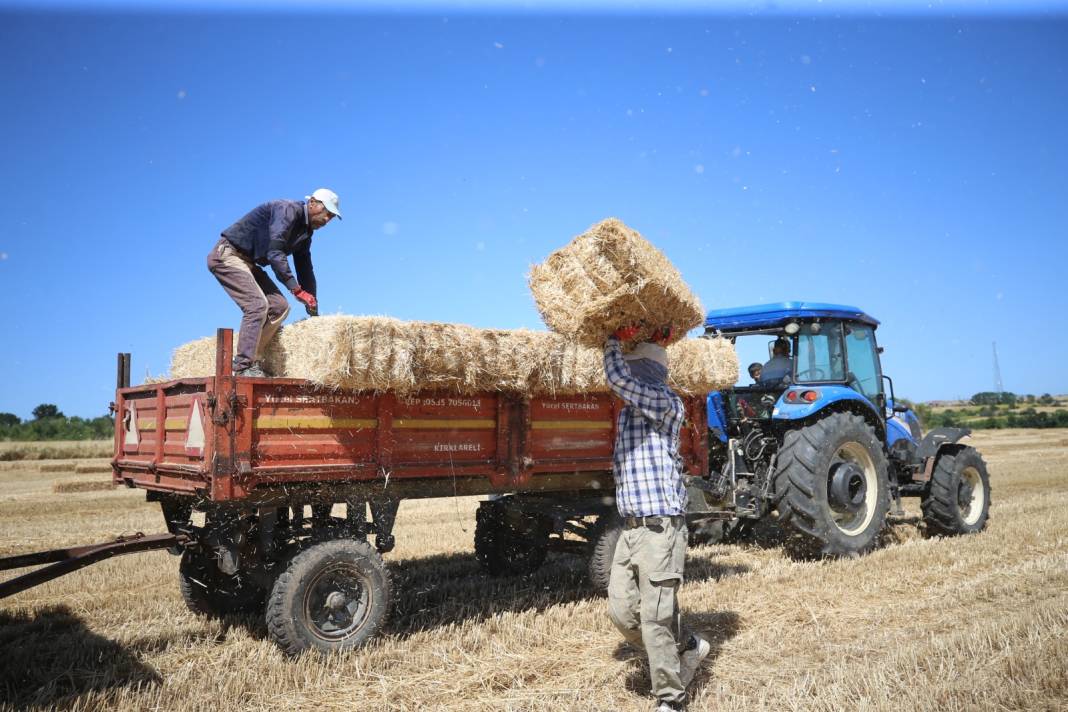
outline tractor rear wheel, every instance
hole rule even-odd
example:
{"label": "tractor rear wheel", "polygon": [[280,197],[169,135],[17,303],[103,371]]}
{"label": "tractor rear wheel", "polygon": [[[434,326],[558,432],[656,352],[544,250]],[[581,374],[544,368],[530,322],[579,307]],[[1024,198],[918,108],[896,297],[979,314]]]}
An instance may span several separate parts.
{"label": "tractor rear wheel", "polygon": [[599,516],[590,531],[588,538],[589,553],[588,572],[588,577],[591,584],[596,591],[603,593],[607,591],[611,572],[615,549],[622,532],[622,523],[618,515],[614,511]]}
{"label": "tractor rear wheel", "polygon": [[775,476],[775,500],[780,522],[790,525],[826,556],[850,556],[866,552],[874,546],[889,509],[889,494],[886,456],[874,431],[862,417],[849,413],[836,413],[803,427],[785,433]]}
{"label": "tractor rear wheel", "polygon": [[293,655],[309,649],[330,652],[354,649],[369,641],[385,624],[391,601],[391,580],[381,556],[366,540],[340,539],[313,545],[294,556],[275,582],[267,605],[266,620],[270,637],[286,652]]}
{"label": "tractor rear wheel", "polygon": [[540,517],[508,507],[507,500],[482,502],[477,510],[474,543],[476,556],[483,568],[493,576],[528,575],[537,570],[545,560],[548,549],[549,531]]}
{"label": "tractor rear wheel", "polygon": [[264,610],[266,591],[254,583],[248,575],[242,572],[228,575],[220,571],[214,557],[202,552],[186,550],[182,555],[179,567],[179,586],[181,594],[189,610],[199,615],[218,617],[229,615],[258,614]]}
{"label": "tractor rear wheel", "polygon": [[943,453],[937,460],[928,489],[921,502],[921,506],[928,533],[949,536],[978,532],[986,527],[989,515],[990,495],[989,477],[985,463],[978,451],[971,447],[963,447],[953,452]]}

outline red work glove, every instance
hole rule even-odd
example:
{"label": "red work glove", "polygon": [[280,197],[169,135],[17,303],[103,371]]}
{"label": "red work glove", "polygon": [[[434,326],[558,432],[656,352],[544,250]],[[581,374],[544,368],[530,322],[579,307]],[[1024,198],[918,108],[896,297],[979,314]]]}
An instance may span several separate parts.
{"label": "red work glove", "polygon": [[652,334],[652,339],[659,344],[665,344],[674,339],[676,333],[674,327],[670,325],[666,325],[659,328]]}
{"label": "red work glove", "polygon": [[315,296],[299,287],[291,291],[296,299],[304,305],[308,313],[313,316],[317,314],[317,300]]}
{"label": "red work glove", "polygon": [[614,332],[614,336],[621,341],[630,341],[634,339],[640,331],[640,327],[636,325],[631,325],[629,326],[624,326],[619,328]]}

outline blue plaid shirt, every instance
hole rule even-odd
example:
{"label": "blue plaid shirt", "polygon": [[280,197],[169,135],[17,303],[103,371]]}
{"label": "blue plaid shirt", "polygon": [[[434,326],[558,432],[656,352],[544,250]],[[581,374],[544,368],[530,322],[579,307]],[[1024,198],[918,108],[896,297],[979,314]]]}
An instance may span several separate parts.
{"label": "blue plaid shirt", "polygon": [[685,416],[683,401],[665,384],[648,383],[634,377],[623,357],[618,340],[613,337],[607,341],[604,354],[604,366],[609,386],[626,404],[619,414],[613,460],[617,507],[621,516],[652,516],[679,515],[685,513],[687,497],[679,460],[680,432]]}

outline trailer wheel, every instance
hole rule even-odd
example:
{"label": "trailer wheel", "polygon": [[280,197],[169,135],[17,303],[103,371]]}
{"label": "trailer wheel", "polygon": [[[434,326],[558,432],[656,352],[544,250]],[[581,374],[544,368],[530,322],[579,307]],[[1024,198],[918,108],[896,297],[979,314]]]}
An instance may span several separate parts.
{"label": "trailer wheel", "polygon": [[849,556],[866,552],[874,546],[884,525],[889,506],[887,463],[882,446],[872,428],[859,416],[848,413],[836,413],[803,427],[786,432],[779,452],[774,495],[780,522],[791,525],[808,543],[816,546],[825,556]]}
{"label": "trailer wheel", "polygon": [[241,572],[233,575],[228,575],[219,570],[214,558],[204,553],[185,550],[182,555],[179,567],[179,586],[181,594],[189,610],[199,615],[214,617],[245,614],[258,614],[263,611],[266,591]]}
{"label": "trailer wheel", "polygon": [[266,620],[270,638],[288,654],[295,655],[307,650],[334,652],[359,648],[379,632],[387,619],[391,597],[391,578],[381,557],[368,542],[361,540],[334,540],[313,545],[294,556],[275,582],[267,603]]}
{"label": "trailer wheel", "polygon": [[963,447],[955,452],[944,453],[937,460],[928,489],[921,502],[921,506],[928,533],[948,536],[979,532],[986,527],[989,515],[990,495],[989,477],[985,463],[978,451],[971,447]]}
{"label": "trailer wheel", "polygon": [[476,557],[487,572],[495,576],[530,575],[541,566],[547,555],[549,532],[540,518],[514,510],[509,512],[506,499],[481,503],[477,511],[474,541]]}
{"label": "trailer wheel", "polygon": [[593,588],[599,592],[607,592],[615,549],[622,532],[622,524],[619,517],[614,511],[598,517],[589,534],[589,548],[588,577]]}

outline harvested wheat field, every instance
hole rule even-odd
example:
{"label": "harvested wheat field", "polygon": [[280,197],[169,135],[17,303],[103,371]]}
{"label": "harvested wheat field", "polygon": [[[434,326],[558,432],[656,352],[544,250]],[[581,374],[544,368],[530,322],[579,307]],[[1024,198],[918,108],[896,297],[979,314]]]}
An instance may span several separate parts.
{"label": "harvested wheat field", "polygon": [[[481,574],[471,552],[476,499],[404,502],[396,529],[398,548],[389,557],[398,602],[384,637],[362,651],[329,658],[312,655],[289,661],[266,639],[263,624],[243,618],[208,622],[187,612],[178,594],[177,560],[162,551],[114,559],[0,602],[0,707],[112,710],[297,709],[334,710],[648,710],[647,675],[641,656],[621,646],[600,598],[584,582],[583,563],[557,556],[529,579],[493,579]],[[911,524],[898,524],[888,533],[884,546],[865,558],[825,562],[792,560],[770,542],[691,549],[682,597],[688,622],[711,637],[714,649],[693,687],[693,710],[1060,710],[1068,707],[1068,430],[981,432],[973,441],[990,465],[993,505],[989,529],[980,535],[950,540],[923,538]],[[162,531],[162,519],[140,492],[123,490],[53,494],[53,478],[33,471],[0,471],[0,554],[103,540],[121,532]],[[918,501],[907,500],[910,513],[918,513]]]}

